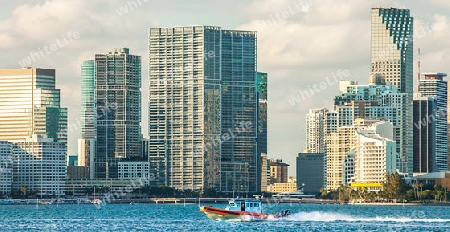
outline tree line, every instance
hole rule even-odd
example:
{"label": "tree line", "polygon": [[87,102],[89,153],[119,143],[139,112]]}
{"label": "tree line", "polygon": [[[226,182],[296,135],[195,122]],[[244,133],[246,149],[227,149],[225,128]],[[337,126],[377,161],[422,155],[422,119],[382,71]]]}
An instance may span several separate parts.
{"label": "tree line", "polygon": [[373,191],[369,191],[364,187],[352,187],[348,185],[341,185],[338,189],[330,191],[323,189],[321,189],[317,197],[320,199],[330,199],[339,200],[341,203],[352,202],[431,202],[437,203],[446,202],[450,197],[450,193],[448,189],[438,184],[426,184],[414,182],[410,185],[397,173],[386,175],[386,181],[384,182],[381,190],[377,192]]}

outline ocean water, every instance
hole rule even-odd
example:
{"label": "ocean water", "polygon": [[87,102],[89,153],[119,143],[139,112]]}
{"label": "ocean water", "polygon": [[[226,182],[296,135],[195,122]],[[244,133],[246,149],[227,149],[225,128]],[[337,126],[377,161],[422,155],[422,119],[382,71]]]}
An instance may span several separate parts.
{"label": "ocean water", "polygon": [[[440,206],[390,206],[303,204],[286,204],[264,205],[263,212],[268,213],[276,213],[285,209],[291,209],[291,215],[286,218],[275,220],[250,222],[246,221],[212,221],[199,211],[199,204],[139,204],[133,205],[107,204],[98,207],[94,205],[41,205],[37,207],[33,205],[0,205],[0,231],[172,231],[284,231],[450,231],[450,207]],[[213,206],[221,207],[226,206],[217,204]]]}

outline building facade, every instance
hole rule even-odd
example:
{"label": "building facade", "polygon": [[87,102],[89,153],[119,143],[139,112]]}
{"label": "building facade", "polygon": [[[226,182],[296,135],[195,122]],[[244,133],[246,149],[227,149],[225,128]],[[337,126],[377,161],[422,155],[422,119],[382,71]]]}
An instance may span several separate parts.
{"label": "building facade", "polygon": [[148,183],[150,175],[149,166],[149,162],[120,162],[118,163],[119,167],[119,179],[122,180],[129,180],[144,179],[146,183]]}
{"label": "building facade", "polygon": [[324,153],[326,148],[325,147],[326,122],[326,117],[328,110],[324,108],[320,109],[310,109],[308,114],[306,116],[306,148],[307,152],[312,153]]}
{"label": "building facade", "polygon": [[382,8],[372,8],[371,13],[372,17],[371,30],[371,75],[382,75],[385,80],[399,89],[403,93],[413,93],[413,17],[410,16],[410,9]]}
{"label": "building facade", "polygon": [[297,184],[297,189],[303,188],[304,194],[315,194],[319,193],[321,188],[323,188],[323,178],[324,174],[323,171],[324,153],[299,153],[296,159],[296,164],[297,170],[296,174]]}
{"label": "building facade", "polygon": [[[83,99],[82,106],[86,108],[84,112],[89,112],[94,99],[95,115],[87,117],[88,113],[84,113],[85,117],[85,126],[89,127],[82,130],[86,139],[93,139],[87,133],[93,125],[95,127],[94,131],[95,143],[89,144],[95,146],[94,170],[94,177],[98,179],[103,179],[118,178],[118,162],[125,159],[129,160],[140,159],[141,155],[141,131],[140,127],[141,115],[141,56],[131,55],[128,48],[119,48],[106,54],[96,54],[94,61],[94,80],[95,88],[93,97],[87,93]],[[92,90],[92,61],[87,61],[83,64],[82,68],[85,79],[85,90]],[[89,123],[91,117],[95,118],[95,124]]]}
{"label": "building facade", "polygon": [[44,134],[58,142],[67,143],[67,108],[60,108],[60,90],[55,88],[56,80],[54,69],[25,68],[21,69],[0,69],[0,141],[21,142],[35,134]]}
{"label": "building facade", "polygon": [[394,124],[394,139],[397,144],[396,148],[399,155],[396,162],[398,170],[403,173],[408,173],[411,177],[413,169],[412,166],[413,162],[412,145],[412,131],[413,127],[412,118],[412,100],[410,103],[410,94],[406,93],[401,93],[395,86],[389,85],[382,85],[385,81],[380,81],[372,77],[370,85],[351,85],[347,86],[347,92],[339,96],[335,96],[335,109],[338,113],[338,126],[351,126],[356,118],[377,119],[383,119],[388,120]]}
{"label": "building facade", "polygon": [[13,180],[12,191],[21,191],[25,186],[28,192],[36,192],[37,195],[42,196],[56,196],[64,195],[65,189],[66,163],[66,152],[67,150],[66,143],[56,142],[51,138],[49,138],[45,135],[38,135],[36,134],[22,142],[13,143]]}
{"label": "building facade", "polygon": [[[430,121],[435,121],[435,138],[437,142],[435,146],[436,146],[435,157],[436,171],[447,171],[448,169],[447,158],[448,160],[448,132],[447,109],[447,94],[448,88],[447,81],[442,79],[448,75],[444,73],[423,73],[424,79],[419,80],[419,93],[423,96],[428,97],[432,97],[435,99],[437,108],[434,116],[427,117],[429,123],[434,123]],[[421,117],[420,121],[424,119]]]}
{"label": "building facade", "polygon": [[12,145],[10,142],[4,141],[0,141],[0,195],[10,195],[11,193],[12,181],[12,170],[13,166],[12,151]]}
{"label": "building facade", "polygon": [[[356,132],[355,145],[354,164],[355,168],[354,173],[354,183],[361,185],[367,184],[368,191],[379,191],[386,178],[386,173],[391,174],[396,172],[396,144],[393,138],[393,127],[392,123],[385,121],[381,121],[370,124],[363,128],[358,129]],[[378,187],[374,187],[374,184],[378,184]]]}
{"label": "building facade", "polygon": [[413,131],[413,169],[413,173],[428,173],[437,171],[436,154],[436,147],[438,143],[436,139],[436,122],[435,117],[437,109],[436,99],[432,97],[427,97],[420,94],[415,94],[413,102],[413,110],[414,114],[413,120],[414,124]]}
{"label": "building facade", "polygon": [[[257,138],[257,151],[258,161],[257,172],[262,174],[257,175],[258,180],[256,181],[261,185],[260,187],[261,191],[266,191],[267,187],[263,187],[267,185],[267,175],[264,174],[264,171],[267,170],[267,120],[268,113],[267,104],[267,85],[268,81],[267,77],[267,73],[257,72],[256,88],[258,101]],[[263,157],[265,153],[265,158]]]}
{"label": "building facade", "polygon": [[290,165],[286,163],[283,163],[282,160],[278,159],[271,159],[269,160],[270,170],[270,184],[277,183],[287,183],[288,181],[288,168]]}
{"label": "building facade", "polygon": [[190,27],[149,28],[149,76],[150,80],[149,99],[149,131],[150,171],[156,175],[154,184],[161,184],[181,189],[200,189],[211,188],[223,192],[258,192],[261,184],[259,168],[260,155],[257,148],[258,106],[258,97],[256,89],[256,32],[223,30],[219,27],[203,26],[188,26]]}

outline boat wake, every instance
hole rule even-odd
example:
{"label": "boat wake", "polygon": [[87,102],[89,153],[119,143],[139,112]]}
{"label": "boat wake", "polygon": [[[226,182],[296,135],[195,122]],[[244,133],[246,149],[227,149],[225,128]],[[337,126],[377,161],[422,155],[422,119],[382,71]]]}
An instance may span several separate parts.
{"label": "boat wake", "polygon": [[420,218],[398,217],[387,217],[382,216],[368,217],[359,217],[351,215],[336,213],[326,212],[314,211],[312,212],[303,212],[295,213],[291,215],[279,220],[298,221],[307,221],[330,222],[337,221],[360,222],[378,222],[376,221],[385,222],[404,222],[402,223],[411,222],[436,222],[441,223],[446,222],[450,222],[450,219],[428,218]]}

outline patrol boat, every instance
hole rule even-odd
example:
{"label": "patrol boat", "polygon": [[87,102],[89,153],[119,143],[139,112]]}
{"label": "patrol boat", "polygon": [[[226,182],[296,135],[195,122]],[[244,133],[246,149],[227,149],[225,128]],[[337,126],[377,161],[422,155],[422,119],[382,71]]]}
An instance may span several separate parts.
{"label": "patrol boat", "polygon": [[290,215],[289,209],[277,214],[268,214],[262,213],[262,203],[258,196],[256,199],[244,199],[239,197],[229,201],[229,206],[225,207],[225,209],[217,208],[210,206],[204,206],[200,207],[200,212],[205,213],[207,217],[213,220],[219,221],[230,220],[244,220],[242,221],[254,220],[277,219]]}

